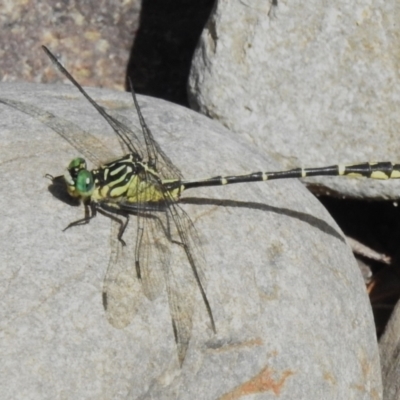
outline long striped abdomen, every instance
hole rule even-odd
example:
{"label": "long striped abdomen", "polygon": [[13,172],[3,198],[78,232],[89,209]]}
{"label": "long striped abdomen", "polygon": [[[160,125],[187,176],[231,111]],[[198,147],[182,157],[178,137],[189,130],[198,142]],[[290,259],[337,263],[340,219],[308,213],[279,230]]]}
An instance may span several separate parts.
{"label": "long striped abdomen", "polygon": [[196,187],[213,186],[217,186],[238,183],[264,181],[276,179],[301,178],[315,176],[337,176],[364,177],[374,179],[395,179],[400,178],[400,164],[396,164],[389,162],[378,162],[374,163],[364,163],[349,165],[334,165],[326,167],[314,168],[297,168],[285,171],[263,172],[257,172],[244,175],[230,176],[218,176],[202,180],[180,182],[184,189],[188,189]]}

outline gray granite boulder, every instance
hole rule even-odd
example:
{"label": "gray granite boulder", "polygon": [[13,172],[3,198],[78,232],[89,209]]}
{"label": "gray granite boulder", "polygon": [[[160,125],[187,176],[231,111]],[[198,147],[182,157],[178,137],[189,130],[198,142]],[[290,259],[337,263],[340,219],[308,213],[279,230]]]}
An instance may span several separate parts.
{"label": "gray granite boulder", "polygon": [[379,344],[382,369],[382,376],[384,399],[387,400],[396,400],[400,398],[400,382],[399,378],[400,374],[400,342],[399,338],[400,326],[400,303],[398,303],[395,308],[387,325],[384,333],[382,336]]}
{"label": "gray granite boulder", "polygon": [[[220,122],[241,136],[287,168],[298,166],[321,166],[340,163],[352,163],[368,161],[400,161],[400,142],[399,138],[400,116],[398,61],[400,9],[396,0],[370,2],[366,0],[351,2],[342,0],[333,2],[307,1],[278,1],[274,7],[269,0],[236,1],[218,0],[203,32],[193,59],[189,85],[189,91],[192,107]],[[345,196],[398,199],[400,183],[360,180],[339,180],[332,178],[317,178],[311,181]]]}
{"label": "gray granite boulder", "polygon": [[[228,187],[194,189],[183,194],[182,205],[195,224],[207,262],[205,268],[206,290],[216,323],[216,335],[212,332],[207,314],[198,292],[193,317],[193,330],[183,366],[179,365],[167,299],[165,293],[151,301],[145,296],[135,276],[126,276],[132,283],[132,313],[126,326],[119,329],[109,322],[102,303],[102,292],[110,255],[110,220],[100,215],[89,224],[61,232],[68,223],[82,217],[83,208],[70,206],[52,195],[45,174],[60,175],[77,151],[50,127],[82,132],[83,142],[89,140],[84,131],[89,132],[116,154],[120,154],[119,144],[107,124],[75,89],[68,86],[44,86],[28,84],[0,84],[0,100],[33,106],[44,112],[33,116],[4,103],[0,104],[0,169],[3,180],[0,191],[0,360],[0,399],[33,399],[238,399],[243,397],[293,399],[381,399],[381,383],[378,351],[371,309],[360,272],[339,228],[318,201],[296,180],[233,185]],[[218,124],[194,112],[160,100],[139,96],[142,112],[163,149],[189,179],[278,168],[265,153],[246,143]],[[102,105],[129,120],[136,132],[139,126],[130,94],[90,89],[89,93]]]}

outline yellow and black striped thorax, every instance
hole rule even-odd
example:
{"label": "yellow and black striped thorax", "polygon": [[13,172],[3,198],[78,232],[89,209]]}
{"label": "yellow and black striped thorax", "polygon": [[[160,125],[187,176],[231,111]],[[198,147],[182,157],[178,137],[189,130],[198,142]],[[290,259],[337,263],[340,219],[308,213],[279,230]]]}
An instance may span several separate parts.
{"label": "yellow and black striped thorax", "polygon": [[156,170],[152,169],[147,162],[137,161],[137,156],[134,154],[129,154],[121,158],[106,164],[97,169],[92,171],[94,183],[94,189],[91,198],[92,201],[99,202],[109,201],[116,202],[123,201],[129,203],[151,203],[163,201],[165,198],[165,190],[161,180]]}

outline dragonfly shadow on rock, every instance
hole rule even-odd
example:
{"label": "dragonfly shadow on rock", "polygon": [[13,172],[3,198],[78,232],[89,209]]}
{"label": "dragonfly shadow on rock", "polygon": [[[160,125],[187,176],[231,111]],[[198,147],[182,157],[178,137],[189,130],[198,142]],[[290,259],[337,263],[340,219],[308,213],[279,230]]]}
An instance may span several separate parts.
{"label": "dragonfly shadow on rock", "polygon": [[329,235],[334,237],[344,243],[346,242],[342,234],[339,232],[328,223],[320,218],[314,216],[307,213],[296,211],[290,209],[279,207],[270,206],[263,203],[254,202],[236,201],[229,199],[212,199],[204,198],[186,197],[181,199],[180,203],[199,205],[210,205],[237,208],[243,208],[275,213],[297,219]]}
{"label": "dragonfly shadow on rock", "polygon": [[48,187],[48,191],[57,199],[70,206],[77,207],[81,205],[79,199],[73,197],[68,193],[64,178],[63,176],[54,177],[48,174],[44,177],[52,180]]}

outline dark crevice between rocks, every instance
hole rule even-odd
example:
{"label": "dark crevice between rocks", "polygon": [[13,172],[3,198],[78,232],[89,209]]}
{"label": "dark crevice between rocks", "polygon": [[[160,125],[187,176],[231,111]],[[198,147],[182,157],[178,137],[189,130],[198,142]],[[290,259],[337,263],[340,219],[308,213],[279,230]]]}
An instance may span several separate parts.
{"label": "dark crevice between rocks", "polygon": [[392,201],[372,201],[343,199],[325,196],[317,197],[327,209],[346,235],[374,250],[390,258],[390,263],[379,262],[356,254],[357,261],[370,269],[370,276],[367,283],[367,287],[371,302],[378,336],[382,334],[395,305],[400,296],[400,271],[399,267],[400,255],[400,207]]}
{"label": "dark crevice between rocks", "polygon": [[186,88],[193,54],[199,38],[214,4],[214,0],[169,0],[143,0],[139,28],[131,52],[127,70],[127,78],[126,87],[129,88],[128,76],[132,81],[134,88],[138,93],[164,99],[188,107],[187,92]]}

